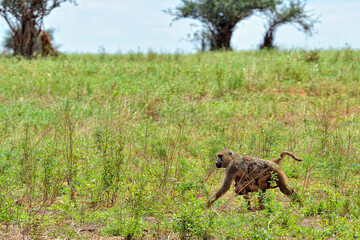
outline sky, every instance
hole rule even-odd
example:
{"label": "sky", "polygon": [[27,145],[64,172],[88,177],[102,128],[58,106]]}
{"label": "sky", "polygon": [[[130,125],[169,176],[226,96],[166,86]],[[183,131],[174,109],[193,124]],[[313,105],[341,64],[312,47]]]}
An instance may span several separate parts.
{"label": "sky", "polygon": [[[146,52],[152,51],[162,53],[192,53],[196,51],[196,47],[188,39],[188,34],[195,32],[196,28],[193,24],[201,25],[196,20],[184,19],[172,21],[173,17],[163,12],[169,8],[173,9],[180,4],[181,0],[77,0],[77,6],[70,3],[65,3],[60,7],[54,10],[44,20],[45,28],[55,28],[55,42],[61,52],[74,53],[97,53],[102,52],[111,53]],[[275,44],[282,49],[321,49],[350,47],[360,50],[360,30],[358,26],[360,19],[360,0],[308,0],[306,8],[319,17],[320,22],[315,25],[315,34],[310,37],[297,30],[293,25],[282,25],[275,34]],[[265,20],[258,16],[253,16],[238,23],[232,38],[232,47],[236,50],[249,50],[256,49],[263,39]],[[4,38],[5,32],[8,28],[5,21],[0,18],[0,42]]]}

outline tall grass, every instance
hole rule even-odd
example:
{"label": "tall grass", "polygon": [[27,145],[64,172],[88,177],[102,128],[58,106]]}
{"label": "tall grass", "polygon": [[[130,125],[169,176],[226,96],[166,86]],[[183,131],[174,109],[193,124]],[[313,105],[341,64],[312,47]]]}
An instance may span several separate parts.
{"label": "tall grass", "polygon": [[[0,233],[2,238],[14,236],[19,233],[25,237],[40,238],[96,238],[107,236],[121,236],[127,238],[177,238],[236,239],[323,238],[350,239],[359,237],[360,197],[359,121],[360,103],[360,52],[349,49],[306,52],[297,51],[221,52],[190,55],[142,54],[112,55],[63,55],[57,58],[30,60],[0,57],[0,198]],[[214,169],[214,154],[223,148],[268,159],[276,158],[282,150],[292,151],[304,159],[302,163],[285,160],[282,166],[292,186],[304,200],[302,204],[292,203],[277,190],[267,191],[266,210],[254,213],[247,212],[244,200],[239,197],[233,200],[231,190],[210,209],[204,207],[206,200],[219,188],[224,171]]]}

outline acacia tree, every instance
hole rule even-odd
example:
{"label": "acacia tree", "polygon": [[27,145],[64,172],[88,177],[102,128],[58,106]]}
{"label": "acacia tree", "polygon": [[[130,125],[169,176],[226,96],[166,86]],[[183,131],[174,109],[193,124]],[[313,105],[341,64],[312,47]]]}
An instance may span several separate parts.
{"label": "acacia tree", "polygon": [[[3,41],[3,47],[6,53],[13,53],[14,49],[14,44],[12,36],[12,32],[10,29],[6,31],[5,34]],[[52,44],[55,48],[56,49],[59,47],[55,45],[55,46],[53,45],[54,35],[55,29],[51,28],[47,29],[45,31],[49,37]],[[38,36],[36,44],[36,48],[35,53],[40,54],[41,52],[41,41],[40,36]]]}
{"label": "acacia tree", "polygon": [[0,15],[4,18],[8,25],[11,31],[11,35],[13,40],[13,52],[15,56],[19,54],[27,58],[31,58],[36,50],[36,45],[38,37],[40,33],[43,20],[45,16],[49,15],[52,10],[58,7],[63,3],[68,1],[75,3],[75,0],[0,0]]}
{"label": "acacia tree", "polygon": [[312,35],[315,23],[319,21],[311,14],[305,10],[305,3],[300,0],[296,0],[273,7],[268,8],[263,12],[267,18],[266,31],[264,37],[263,42],[260,46],[260,49],[266,48],[270,49],[274,48],[274,35],[279,26],[290,23],[294,25],[299,31],[301,31],[310,36]]}
{"label": "acacia tree", "polygon": [[181,4],[175,8],[175,11],[170,10],[164,11],[176,17],[173,20],[178,20],[184,18],[189,18],[199,20],[205,28],[211,35],[211,39],[210,50],[224,49],[229,50],[231,49],[230,41],[234,30],[238,22],[252,15],[257,11],[263,11],[270,7],[274,7],[278,2],[277,0],[181,0]]}

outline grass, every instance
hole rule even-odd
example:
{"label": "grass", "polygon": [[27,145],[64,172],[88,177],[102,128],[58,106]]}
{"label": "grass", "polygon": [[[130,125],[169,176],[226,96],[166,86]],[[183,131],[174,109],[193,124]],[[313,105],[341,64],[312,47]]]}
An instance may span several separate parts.
{"label": "grass", "polygon": [[[116,55],[63,55],[57,58],[29,60],[0,56],[0,238],[20,236],[35,239],[96,239],[102,238],[188,239],[359,239],[360,197],[360,117],[360,51],[344,49],[321,51],[268,51],[201,53],[193,55],[138,54]],[[232,198],[232,191],[216,202],[212,208],[206,210],[205,203],[221,185],[223,170],[214,170],[214,156],[221,148],[229,148],[237,152],[268,159],[276,158],[283,149],[292,152],[305,160],[299,163],[288,158],[282,164],[291,186],[304,199],[302,204],[293,203],[276,189],[266,193],[266,209],[255,213],[246,211],[246,201],[240,197]]]}

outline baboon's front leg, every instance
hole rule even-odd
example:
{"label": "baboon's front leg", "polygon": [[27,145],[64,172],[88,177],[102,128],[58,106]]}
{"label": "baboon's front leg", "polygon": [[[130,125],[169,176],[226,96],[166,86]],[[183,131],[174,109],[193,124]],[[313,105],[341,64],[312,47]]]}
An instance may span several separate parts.
{"label": "baboon's front leg", "polygon": [[207,203],[207,207],[209,207],[219,198],[225,193],[228,191],[234,178],[233,174],[227,174],[224,179],[223,184],[219,190],[216,193]]}

